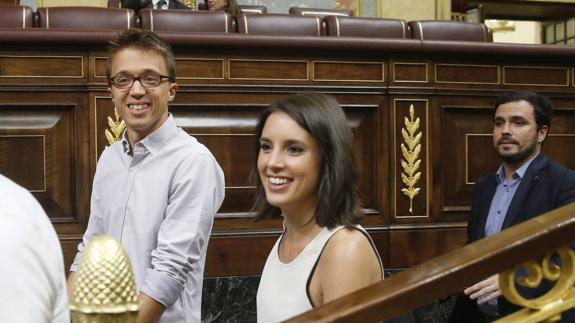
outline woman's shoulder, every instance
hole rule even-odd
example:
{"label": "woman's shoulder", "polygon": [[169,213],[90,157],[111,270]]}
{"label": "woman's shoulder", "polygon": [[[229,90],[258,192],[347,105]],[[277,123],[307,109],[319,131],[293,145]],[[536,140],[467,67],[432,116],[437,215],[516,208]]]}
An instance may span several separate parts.
{"label": "woman's shoulder", "polygon": [[351,228],[346,227],[338,229],[333,235],[326,245],[319,261],[316,274],[319,282],[318,287],[321,292],[316,293],[322,295],[321,300],[318,304],[327,302],[383,279],[382,267],[379,257],[370,240],[364,231],[359,228]]}
{"label": "woman's shoulder", "polygon": [[373,247],[365,231],[358,227],[342,227],[335,232],[327,244],[324,251],[325,256],[328,258],[334,257],[343,261],[354,260],[360,260],[365,257],[372,257],[374,254]]}

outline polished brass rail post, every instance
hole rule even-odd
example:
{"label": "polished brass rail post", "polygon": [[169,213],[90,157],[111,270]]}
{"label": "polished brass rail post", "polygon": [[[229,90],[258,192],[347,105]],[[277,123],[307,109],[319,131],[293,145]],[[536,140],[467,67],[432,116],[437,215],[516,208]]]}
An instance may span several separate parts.
{"label": "polished brass rail post", "polygon": [[129,259],[125,251],[118,241],[108,236],[103,235],[95,237],[85,250],[74,278],[75,282],[69,306],[73,323],[129,323],[136,322],[139,307],[137,289]]}

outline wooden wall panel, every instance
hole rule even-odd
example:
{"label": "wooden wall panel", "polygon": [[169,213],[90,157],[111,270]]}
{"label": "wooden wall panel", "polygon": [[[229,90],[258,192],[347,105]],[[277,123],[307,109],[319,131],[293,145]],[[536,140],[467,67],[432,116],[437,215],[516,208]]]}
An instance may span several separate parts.
{"label": "wooden wall panel", "polygon": [[[16,180],[18,183],[32,192],[46,192],[45,146],[45,135],[0,135],[0,173]],[[17,156],[20,158],[7,158],[10,156]]]}
{"label": "wooden wall panel", "polygon": [[532,66],[503,66],[503,84],[508,85],[546,86],[552,86],[565,87],[569,86],[569,69],[565,67],[554,67]]}
{"label": "wooden wall panel", "polygon": [[[381,194],[377,179],[380,175],[378,159],[380,146],[379,125],[377,116],[378,110],[378,106],[347,106],[343,105],[345,111],[354,135],[354,142],[355,152],[360,172],[359,193],[362,203],[362,207],[368,209],[372,215],[378,215],[382,213],[380,200]],[[384,220],[380,218],[380,224]]]}
{"label": "wooden wall panel", "polygon": [[276,81],[308,81],[310,78],[308,72],[308,61],[270,60],[263,60],[231,59],[229,61],[229,78],[232,80],[243,80]]}
{"label": "wooden wall panel", "polygon": [[[550,63],[513,55],[487,58],[471,55],[432,56],[419,51],[406,55],[317,49],[312,52],[297,50],[263,50],[252,46],[236,53],[217,49],[176,48],[180,89],[170,109],[178,125],[209,147],[226,174],[226,201],[216,217],[206,268],[207,276],[218,276],[258,274],[273,243],[282,230],[281,219],[254,222],[250,209],[254,191],[248,178],[256,159],[254,128],[260,110],[281,97],[300,91],[317,91],[334,95],[342,105],[353,131],[355,150],[360,168],[360,194],[366,216],[363,222],[372,235],[388,269],[409,267],[459,246],[465,242],[465,227],[474,180],[496,169],[499,163],[491,143],[491,106],[496,96],[505,90],[529,88],[549,95],[558,108],[544,151],[562,164],[575,169],[575,88],[572,75],[575,69],[571,60],[561,59]],[[5,173],[32,191],[46,209],[60,235],[67,264],[71,261],[88,221],[90,188],[98,157],[108,143],[104,135],[110,117],[114,118],[114,106],[107,92],[105,52],[103,48],[81,48],[35,49],[31,46],[22,51],[16,48],[4,48],[0,54],[0,172]],[[408,159],[401,149],[402,144],[408,146],[401,129],[416,135],[421,133],[417,172],[422,173],[412,187],[420,189],[412,201],[401,191],[408,188],[401,177],[409,167],[401,164]],[[405,119],[418,124],[409,131]]]}
{"label": "wooden wall panel", "polygon": [[0,172],[33,192],[51,218],[61,221],[70,220],[76,217],[76,210],[74,206],[75,196],[73,157],[73,137],[75,133],[75,116],[73,107],[67,106],[16,106],[7,105],[0,107],[0,121]]}
{"label": "wooden wall panel", "polygon": [[[389,260],[392,268],[407,268],[415,266],[425,261],[438,256],[464,245],[467,239],[466,228],[462,226],[458,227],[425,227],[419,228],[415,227],[409,228],[398,228],[390,231],[389,245],[390,243]],[[427,247],[431,244],[433,248]]]}
{"label": "wooden wall panel", "polygon": [[177,72],[177,81],[184,84],[186,80],[192,79],[199,80],[211,80],[209,79],[219,80],[224,79],[224,66],[225,62],[224,59],[196,58],[176,58]]}
{"label": "wooden wall panel", "polygon": [[562,105],[558,105],[554,112],[554,117],[551,126],[549,135],[543,146],[543,151],[554,158],[554,160],[563,165],[565,165],[572,169],[575,169],[575,105],[570,105],[569,107],[565,107]]}
{"label": "wooden wall panel", "polygon": [[394,84],[399,83],[405,83],[409,82],[418,83],[429,83],[429,64],[426,62],[392,62],[392,81]]}
{"label": "wooden wall panel", "polygon": [[484,84],[490,84],[492,85],[500,83],[500,68],[496,65],[482,65],[460,64],[435,64],[435,83],[457,83],[477,85]]}
{"label": "wooden wall panel", "polygon": [[439,143],[435,148],[440,149],[440,157],[443,162],[439,166],[443,175],[440,183],[451,183],[441,187],[444,195],[443,206],[443,212],[457,212],[469,210],[474,180],[487,174],[497,167],[498,161],[492,143],[492,109],[484,106],[443,106],[442,113],[442,125]]}
{"label": "wooden wall panel", "polygon": [[40,54],[33,52],[24,52],[14,55],[14,53],[6,51],[0,51],[0,85],[9,86],[18,84],[28,86],[34,84],[44,86],[51,84],[63,84],[74,85],[85,84],[88,73],[88,58],[82,53],[68,53],[60,54],[50,53]]}
{"label": "wooden wall panel", "polygon": [[226,198],[220,210],[220,217],[226,217],[225,213],[233,213],[233,216],[251,216],[248,212],[252,202],[254,189],[249,180],[252,167],[255,163],[256,142],[254,133],[257,117],[263,106],[259,105],[249,106],[225,105],[173,105],[171,109],[177,124],[209,148],[218,161],[224,172],[226,181]]}
{"label": "wooden wall panel", "polygon": [[210,239],[206,261],[205,276],[210,277],[237,275],[260,275],[268,255],[280,233],[275,234],[259,235],[245,235],[232,237],[218,236],[214,236]]}
{"label": "wooden wall panel", "polygon": [[91,57],[91,67],[90,80],[93,82],[107,83],[106,82],[107,57],[104,55],[100,56],[97,56]]}
{"label": "wooden wall panel", "polygon": [[32,56],[28,57],[24,56],[0,56],[0,66],[3,66],[0,70],[0,77],[26,77],[69,78],[82,78],[85,76],[84,65],[84,56]]}
{"label": "wooden wall panel", "polygon": [[320,61],[314,61],[313,68],[313,77],[314,81],[332,81],[347,82],[352,81],[375,82],[384,82],[384,73],[385,67],[383,63],[373,62],[352,62]]}

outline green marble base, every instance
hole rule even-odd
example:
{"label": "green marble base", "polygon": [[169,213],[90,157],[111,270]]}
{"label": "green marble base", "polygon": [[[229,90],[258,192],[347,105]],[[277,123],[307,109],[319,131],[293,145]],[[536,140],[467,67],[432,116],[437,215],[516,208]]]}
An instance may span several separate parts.
{"label": "green marble base", "polygon": [[[256,322],[257,318],[256,313],[256,295],[260,277],[258,276],[243,276],[241,277],[228,277],[208,278],[204,279],[204,283],[202,301],[202,322],[206,323],[219,322],[225,323],[248,322]],[[447,323],[450,314],[455,302],[455,296],[447,299],[433,302],[433,303],[406,314],[391,321],[395,323]],[[386,277],[394,273],[399,271],[386,271]]]}

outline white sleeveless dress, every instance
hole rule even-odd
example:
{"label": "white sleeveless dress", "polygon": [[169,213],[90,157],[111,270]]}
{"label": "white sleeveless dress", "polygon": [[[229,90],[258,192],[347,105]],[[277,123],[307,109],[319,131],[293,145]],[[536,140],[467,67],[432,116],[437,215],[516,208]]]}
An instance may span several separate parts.
{"label": "white sleeveless dress", "polygon": [[[313,308],[308,291],[308,284],[315,266],[326,244],[331,237],[345,226],[338,226],[331,230],[324,227],[317,235],[302,251],[295,259],[288,263],[280,262],[278,248],[283,235],[277,240],[268,257],[263,270],[257,293],[257,318],[259,323],[265,323],[280,322],[309,310]],[[372,240],[367,233],[361,226],[357,225],[356,228],[366,235],[378,257],[383,275],[383,267]]]}

